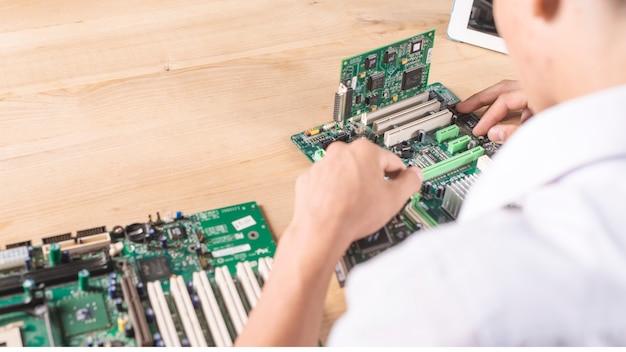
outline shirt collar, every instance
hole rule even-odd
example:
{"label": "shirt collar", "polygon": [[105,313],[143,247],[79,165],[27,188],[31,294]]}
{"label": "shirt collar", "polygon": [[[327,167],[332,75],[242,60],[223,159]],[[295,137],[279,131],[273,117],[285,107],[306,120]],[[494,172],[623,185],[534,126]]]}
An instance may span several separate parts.
{"label": "shirt collar", "polygon": [[626,85],[624,85],[574,99],[545,110],[526,121],[507,141],[494,156],[493,161],[488,170],[482,174],[465,201],[459,220],[466,221],[521,200],[527,194],[533,190],[592,162],[626,155],[626,114],[622,107],[626,97]]}

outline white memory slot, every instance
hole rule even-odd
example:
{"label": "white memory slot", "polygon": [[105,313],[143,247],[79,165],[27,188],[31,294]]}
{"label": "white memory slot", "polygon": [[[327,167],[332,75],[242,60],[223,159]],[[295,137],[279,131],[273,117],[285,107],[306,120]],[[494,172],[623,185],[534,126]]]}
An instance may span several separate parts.
{"label": "white memory slot", "polygon": [[267,257],[262,257],[264,258],[259,258],[258,263],[258,270],[265,284],[269,280],[270,269],[267,263],[266,258]]}
{"label": "white memory slot", "polygon": [[429,100],[429,92],[424,92],[417,95],[389,105],[376,111],[362,114],[361,120],[363,124],[367,125],[372,123],[377,120],[385,117],[404,109],[409,108],[416,105],[424,103]]}
{"label": "white memory slot", "polygon": [[238,336],[243,331],[243,327],[247,322],[247,316],[244,308],[229,271],[226,266],[224,266],[215,268],[216,279],[220,292],[225,304]]}
{"label": "white memory slot", "polygon": [[236,266],[236,274],[242,286],[247,299],[250,304],[251,308],[253,308],[257,305],[258,298],[252,287],[251,279],[246,271],[242,262],[238,262]]}
{"label": "white memory slot", "polygon": [[180,276],[170,278],[170,291],[173,295],[176,306],[178,310],[179,316],[188,339],[190,343],[191,347],[207,347],[207,343],[202,332],[199,321],[192,304],[190,297],[183,279],[181,276]]}
{"label": "white memory slot", "polygon": [[271,257],[265,257],[265,259],[267,263],[268,267],[271,273],[272,269],[273,263],[273,258]]}
{"label": "white memory slot", "polygon": [[420,119],[406,124],[395,129],[389,130],[384,133],[384,146],[389,147],[417,136],[420,130],[428,132],[439,128],[451,124],[453,115],[450,111],[446,109],[425,117],[420,118]]}
{"label": "white memory slot", "polygon": [[232,347],[232,341],[225,322],[210,284],[204,271],[193,273],[193,283],[200,299],[202,308],[214,342],[217,347]]}
{"label": "white memory slot", "polygon": [[166,347],[180,347],[181,345],[164,295],[161,286],[160,281],[156,281],[147,283],[148,294],[150,302],[155,313],[158,328],[163,338]]}
{"label": "white memory slot", "polygon": [[257,300],[260,299],[261,293],[261,288],[258,280],[252,269],[250,262],[244,262],[243,264],[246,272],[251,281],[252,287],[257,298]]}
{"label": "white memory slot", "polygon": [[401,125],[415,120],[431,112],[437,112],[440,108],[441,104],[438,100],[434,99],[408,109],[397,112],[374,122],[372,127],[372,131],[377,134],[380,134],[390,129],[395,125]]}

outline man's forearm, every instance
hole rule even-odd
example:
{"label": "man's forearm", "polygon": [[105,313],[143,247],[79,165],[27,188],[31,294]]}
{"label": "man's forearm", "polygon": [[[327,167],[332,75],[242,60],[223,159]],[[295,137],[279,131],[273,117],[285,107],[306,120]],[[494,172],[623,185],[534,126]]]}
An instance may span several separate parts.
{"label": "man's forearm", "polygon": [[303,233],[307,230],[290,226],[280,239],[270,278],[263,288],[263,294],[258,304],[251,313],[246,328],[236,341],[237,346],[312,346],[317,344],[327,289],[335,265],[343,252],[341,246],[329,248],[332,241],[323,240],[332,234],[328,232],[315,234]]}

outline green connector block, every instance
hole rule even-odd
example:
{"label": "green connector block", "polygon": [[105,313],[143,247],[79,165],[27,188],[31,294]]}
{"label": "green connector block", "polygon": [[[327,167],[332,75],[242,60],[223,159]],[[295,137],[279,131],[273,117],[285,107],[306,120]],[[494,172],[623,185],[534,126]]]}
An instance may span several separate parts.
{"label": "green connector block", "polygon": [[325,154],[325,151],[323,149],[319,149],[315,151],[312,158],[313,158],[313,161],[318,161],[322,159]]}
{"label": "green connector block", "polygon": [[486,152],[482,147],[478,146],[474,148],[457,155],[433,165],[427,167],[422,170],[424,177],[424,181],[428,180],[433,179],[476,160]]}
{"label": "green connector block", "polygon": [[459,151],[467,148],[467,146],[471,139],[472,138],[466,135],[465,135],[449,142],[448,145],[448,152],[452,154],[453,154]]}
{"label": "green connector block", "polygon": [[455,124],[448,127],[436,131],[435,136],[437,142],[440,143],[446,140],[457,137],[459,133],[459,127]]}

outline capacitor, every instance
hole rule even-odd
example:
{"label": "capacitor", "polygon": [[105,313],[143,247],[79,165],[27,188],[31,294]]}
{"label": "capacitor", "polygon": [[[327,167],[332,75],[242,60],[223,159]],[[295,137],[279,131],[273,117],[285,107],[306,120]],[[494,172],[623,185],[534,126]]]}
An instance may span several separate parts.
{"label": "capacitor", "polygon": [[25,269],[26,270],[28,271],[31,270],[32,266],[32,261],[30,257],[26,257],[24,261]]}
{"label": "capacitor", "polygon": [[176,214],[176,219],[182,219],[183,215],[182,211],[177,211]]}
{"label": "capacitor", "polygon": [[25,279],[22,285],[24,292],[28,297],[32,297],[33,292],[35,288],[35,281],[32,279]]}
{"label": "capacitor", "polygon": [[59,244],[55,242],[50,245],[49,256],[49,260],[50,266],[55,266],[60,264],[61,262],[61,249]]}
{"label": "capacitor", "polygon": [[122,238],[125,236],[125,231],[123,226],[117,225],[116,227],[115,225],[111,231],[111,235],[112,237],[117,239]]}
{"label": "capacitor", "polygon": [[92,347],[94,346],[94,342],[92,337],[87,337],[85,342],[87,347]]}
{"label": "capacitor", "polygon": [[426,134],[426,132],[425,131],[420,129],[419,131],[418,129],[417,140],[417,141],[421,143],[425,142]]}
{"label": "capacitor", "polygon": [[145,293],[145,287],[143,283],[142,282],[138,282],[136,285],[136,289],[139,296],[143,296]]}
{"label": "capacitor", "polygon": [[182,338],[181,341],[181,346],[184,347],[190,347],[190,343],[188,339],[186,338]]}
{"label": "capacitor", "polygon": [[115,299],[117,295],[117,287],[115,286],[109,286],[108,291],[107,289],[108,293],[110,299]]}
{"label": "capacitor", "polygon": [[126,324],[124,329],[124,333],[125,337],[130,338],[132,338],[134,335],[134,330],[132,325],[130,324]]}
{"label": "capacitor", "polygon": [[163,340],[158,340],[155,342],[155,346],[158,347],[165,347],[165,344]]}
{"label": "capacitor", "polygon": [[188,292],[190,295],[194,293],[194,286],[192,281],[188,281],[186,285]]}
{"label": "capacitor", "polygon": [[161,334],[159,332],[155,332],[153,335],[153,339],[155,342],[158,341],[162,340]]}
{"label": "capacitor", "polygon": [[198,295],[193,295],[191,298],[194,309],[198,309],[200,306],[200,300]]}
{"label": "capacitor", "polygon": [[165,236],[163,236],[160,238],[161,246],[163,249],[167,249],[168,245],[167,244],[167,237]]}
{"label": "capacitor", "polygon": [[29,246],[27,247],[28,257],[32,259],[34,256],[34,248],[31,246]]}
{"label": "capacitor", "polygon": [[87,269],[83,269],[78,272],[78,284],[79,290],[83,291],[87,291],[89,288],[89,283],[90,273]]}
{"label": "capacitor", "polygon": [[445,187],[442,185],[438,185],[435,192],[435,197],[438,198],[443,198],[445,191]]}
{"label": "capacitor", "polygon": [[468,142],[467,147],[468,150],[475,148],[477,145],[478,147],[478,142],[476,140],[472,140]]}
{"label": "capacitor", "polygon": [[124,314],[120,314],[118,317],[117,324],[119,333],[120,332],[125,332],[126,326],[128,325],[129,319],[128,315]]}
{"label": "capacitor", "polygon": [[432,188],[432,182],[428,181],[427,181],[422,184],[422,194],[426,195],[431,193]]}
{"label": "capacitor", "polygon": [[[153,309],[151,308],[147,308],[145,311],[145,313],[146,319],[148,323],[153,323],[155,319],[155,314]],[[160,335],[159,336],[160,338]],[[156,338],[155,339],[156,341]]]}
{"label": "capacitor", "polygon": [[116,310],[117,308],[118,312],[122,312],[123,308],[123,299],[120,297],[119,297],[115,299]]}
{"label": "capacitor", "polygon": [[69,263],[70,261],[70,254],[69,250],[62,250],[61,255],[61,262],[64,263]]}
{"label": "capacitor", "polygon": [[97,342],[97,346],[100,347],[104,347],[105,342],[104,341],[103,339],[98,339]]}

